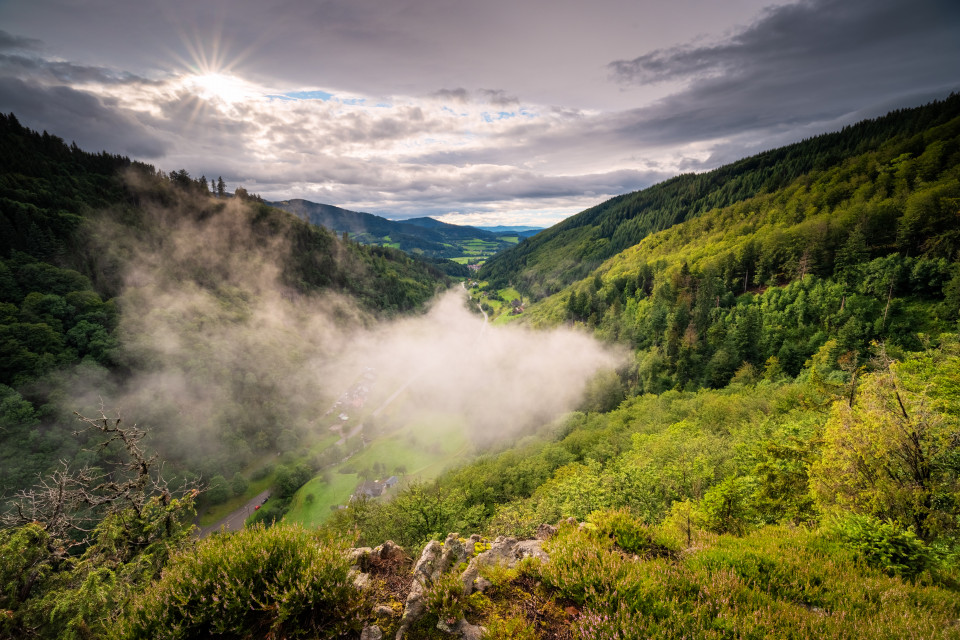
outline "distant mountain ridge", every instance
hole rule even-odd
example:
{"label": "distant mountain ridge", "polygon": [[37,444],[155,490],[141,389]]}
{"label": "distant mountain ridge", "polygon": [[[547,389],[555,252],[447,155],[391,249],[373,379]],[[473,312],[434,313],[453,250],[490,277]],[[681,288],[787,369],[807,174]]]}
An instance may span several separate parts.
{"label": "distant mountain ridge", "polygon": [[372,214],[352,211],[331,205],[311,202],[303,199],[290,199],[268,204],[289,212],[310,223],[324,227],[337,233],[348,233],[352,239],[360,243],[394,247],[407,252],[437,259],[481,260],[515,243],[502,239],[496,233],[473,227],[449,224],[427,217],[396,221]]}
{"label": "distant mountain ridge", "polygon": [[499,226],[481,226],[477,228],[492,232],[498,234],[518,234],[521,238],[530,237],[544,230],[544,227],[539,227],[519,225],[513,226],[497,225]]}

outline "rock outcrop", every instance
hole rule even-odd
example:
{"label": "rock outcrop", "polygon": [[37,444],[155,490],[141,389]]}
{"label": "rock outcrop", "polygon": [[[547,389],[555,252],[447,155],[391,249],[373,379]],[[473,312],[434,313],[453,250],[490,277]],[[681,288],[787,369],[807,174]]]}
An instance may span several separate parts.
{"label": "rock outcrop", "polygon": [[[443,573],[457,569],[464,563],[470,561],[460,575],[464,595],[468,596],[475,591],[482,591],[490,586],[490,582],[480,576],[480,568],[485,565],[502,565],[513,569],[521,559],[532,557],[548,562],[549,556],[541,549],[542,540],[519,540],[515,538],[499,537],[491,544],[485,545],[480,535],[474,535],[465,541],[456,533],[450,533],[442,544],[434,540],[426,545],[413,571],[414,580],[405,608],[396,640],[402,640],[411,626],[425,612],[426,606],[424,599],[425,593]],[[464,640],[479,639],[484,629],[462,618],[456,621],[440,620],[438,628]]]}
{"label": "rock outcrop", "polygon": [[[498,537],[491,543],[485,541],[478,534],[464,540],[458,533],[450,533],[443,542],[432,540],[423,549],[412,570],[412,579],[404,604],[395,640],[407,638],[411,627],[427,612],[426,595],[444,574],[458,573],[464,596],[488,589],[492,583],[481,575],[482,568],[498,565],[513,569],[524,558],[535,558],[543,562],[549,561],[549,556],[542,548],[542,542],[556,531],[551,525],[542,525],[537,532],[537,539],[521,540],[511,537]],[[390,540],[375,548],[364,547],[350,550],[354,584],[361,589],[370,588],[373,577],[388,567],[398,568],[409,561],[401,548]],[[479,640],[485,629],[461,617],[440,620],[437,628],[461,640]],[[381,628],[375,624],[363,629],[361,640],[380,640],[383,636]],[[400,612],[386,605],[376,607],[377,620],[381,623]]]}

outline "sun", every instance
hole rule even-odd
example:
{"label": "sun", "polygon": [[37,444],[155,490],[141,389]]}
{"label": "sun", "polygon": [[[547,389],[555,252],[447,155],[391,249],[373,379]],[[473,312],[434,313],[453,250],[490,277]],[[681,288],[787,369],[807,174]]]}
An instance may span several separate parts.
{"label": "sun", "polygon": [[253,93],[250,86],[244,81],[236,76],[220,73],[206,73],[187,77],[186,82],[199,96],[209,100],[218,99],[228,104],[239,102],[249,97]]}

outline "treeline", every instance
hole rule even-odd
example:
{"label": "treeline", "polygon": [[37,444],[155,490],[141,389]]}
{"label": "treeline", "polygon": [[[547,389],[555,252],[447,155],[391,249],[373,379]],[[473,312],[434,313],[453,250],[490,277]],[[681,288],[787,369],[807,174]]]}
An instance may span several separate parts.
{"label": "treeline", "polygon": [[[760,195],[773,193],[787,187],[803,176],[827,171],[854,157],[875,151],[881,147],[899,149],[895,157],[907,152],[914,158],[923,152],[926,132],[952,120],[960,113],[960,94],[919,108],[898,110],[884,116],[846,127],[840,132],[821,135],[799,143],[759,154],[703,174],[685,174],[640,191],[616,197],[574,216],[495,256],[483,266],[479,278],[490,281],[494,288],[503,288],[511,284],[533,298],[542,298],[587,275],[607,259],[634,245],[649,235],[718,208],[726,207]],[[843,193],[836,191],[826,194],[830,198],[843,198]]]}

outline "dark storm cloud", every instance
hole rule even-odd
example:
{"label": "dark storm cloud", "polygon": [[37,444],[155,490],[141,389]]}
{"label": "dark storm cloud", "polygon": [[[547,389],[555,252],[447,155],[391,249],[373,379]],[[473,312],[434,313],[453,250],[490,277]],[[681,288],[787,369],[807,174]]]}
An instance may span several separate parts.
{"label": "dark storm cloud", "polygon": [[34,51],[39,50],[42,46],[42,42],[36,39],[19,36],[11,34],[3,30],[0,30],[0,51]]}
{"label": "dark storm cloud", "polygon": [[942,97],[960,86],[960,4],[952,0],[809,0],[766,10],[756,23],[718,44],[659,49],[630,60],[618,60],[608,65],[615,79],[625,85],[684,81],[686,88],[647,107],[617,114],[608,119],[609,133],[659,145],[749,134],[754,138],[785,137],[794,139],[811,133],[809,125],[842,124],[895,107],[913,105],[933,97]]}
{"label": "dark storm cloud", "polygon": [[143,127],[134,117],[103,103],[97,96],[65,86],[44,86],[10,77],[0,77],[0,112],[14,112],[25,126],[38,130],[46,130],[90,150],[107,150],[112,153],[126,154],[138,158],[155,158],[164,154],[167,147],[163,141]]}
{"label": "dark storm cloud", "polygon": [[509,95],[507,92],[501,89],[480,89],[475,92],[471,92],[464,88],[459,87],[455,89],[442,89],[430,94],[431,97],[441,100],[463,104],[471,102],[484,103],[500,107],[517,106],[521,103],[518,97]]}
{"label": "dark storm cloud", "polygon": [[441,100],[443,100],[460,103],[467,103],[470,99],[470,92],[461,87],[454,89],[441,89],[431,94],[431,96]]}
{"label": "dark storm cloud", "polygon": [[519,105],[521,101],[517,97],[508,95],[504,90],[481,89],[479,92],[484,97],[486,101],[493,105],[505,107]]}
{"label": "dark storm cloud", "polygon": [[156,83],[134,74],[106,68],[86,65],[79,65],[64,61],[52,61],[41,58],[18,55],[0,54],[0,71],[3,75],[38,81],[57,82],[69,84],[101,83],[106,84],[154,84]]}

